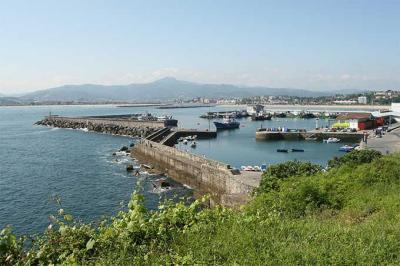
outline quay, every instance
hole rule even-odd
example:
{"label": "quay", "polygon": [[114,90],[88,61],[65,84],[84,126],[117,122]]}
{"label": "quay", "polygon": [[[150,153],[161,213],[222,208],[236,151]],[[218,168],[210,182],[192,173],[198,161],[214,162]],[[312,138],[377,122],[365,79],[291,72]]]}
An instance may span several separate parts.
{"label": "quay", "polygon": [[374,137],[370,136],[367,141],[365,145],[367,149],[371,149],[376,150],[382,153],[383,154],[389,154],[393,153],[400,152],[400,127],[396,126],[395,128],[391,129],[385,134],[380,138]]}
{"label": "quay", "polygon": [[260,130],[256,132],[256,139],[259,140],[304,140],[308,138],[316,138],[316,140],[321,140],[331,138],[338,138],[344,141],[354,142],[358,142],[363,138],[364,134],[363,132],[326,132],[319,130],[313,130],[309,131],[301,130],[293,132],[289,131],[288,132],[274,131]]}

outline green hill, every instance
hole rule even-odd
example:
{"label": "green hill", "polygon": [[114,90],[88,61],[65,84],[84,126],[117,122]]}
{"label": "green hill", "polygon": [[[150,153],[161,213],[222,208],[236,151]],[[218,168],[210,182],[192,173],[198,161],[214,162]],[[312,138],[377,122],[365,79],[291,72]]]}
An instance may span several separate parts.
{"label": "green hill", "polygon": [[252,201],[238,211],[219,207],[210,209],[202,207],[201,200],[189,205],[167,203],[161,204],[158,212],[147,211],[142,205],[143,197],[133,193],[128,212],[122,212],[110,221],[91,225],[74,223],[71,216],[61,212],[54,221],[54,226],[36,240],[28,250],[22,248],[22,243],[15,238],[8,229],[3,231],[0,240],[0,264],[26,263],[34,264],[39,263],[116,264],[151,265],[155,264],[204,265],[286,265],[290,264],[315,265],[335,264],[340,265],[400,264],[400,155],[381,156],[372,151],[363,151],[349,154],[330,163],[331,167],[327,172],[314,165],[297,162],[289,162],[271,167],[264,175],[261,188],[256,191]]}

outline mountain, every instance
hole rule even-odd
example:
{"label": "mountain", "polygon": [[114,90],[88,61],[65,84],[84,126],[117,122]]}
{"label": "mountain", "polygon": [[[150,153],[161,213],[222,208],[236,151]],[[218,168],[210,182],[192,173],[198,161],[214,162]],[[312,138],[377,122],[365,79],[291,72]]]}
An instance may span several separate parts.
{"label": "mountain", "polygon": [[329,95],[329,93],[318,92],[298,89],[257,87],[251,87],[222,84],[203,84],[178,80],[170,77],[168,77],[149,83],[141,83],[125,85],[97,85],[93,84],[73,85],[66,85],[59,87],[34,92],[24,95],[21,99],[33,101],[89,101],[93,102],[98,101],[145,101],[160,100],[183,99],[189,99],[197,97],[217,98],[226,97],[244,97],[262,95],[268,95],[275,96],[279,95],[302,96],[316,96]]}
{"label": "mountain", "polygon": [[8,97],[0,96],[0,106],[5,105],[19,105],[23,103],[24,102],[19,99],[20,98],[12,97]]}

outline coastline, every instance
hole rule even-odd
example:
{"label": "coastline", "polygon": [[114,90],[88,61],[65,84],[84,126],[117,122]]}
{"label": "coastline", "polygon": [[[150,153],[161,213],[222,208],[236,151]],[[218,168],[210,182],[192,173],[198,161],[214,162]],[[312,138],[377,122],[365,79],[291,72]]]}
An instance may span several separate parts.
{"label": "coastline", "polygon": [[[282,108],[305,109],[309,110],[316,109],[342,109],[349,110],[354,109],[375,110],[390,109],[391,105],[304,105],[282,104],[276,105],[264,105],[267,109]],[[244,108],[248,106],[248,105],[241,104],[239,105],[222,104],[216,106],[225,107],[235,107]]]}

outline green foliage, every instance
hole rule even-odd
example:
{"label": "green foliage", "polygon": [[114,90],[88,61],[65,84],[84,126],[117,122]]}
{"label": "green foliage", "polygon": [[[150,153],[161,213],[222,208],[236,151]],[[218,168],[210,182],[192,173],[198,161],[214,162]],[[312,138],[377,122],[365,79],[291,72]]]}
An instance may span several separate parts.
{"label": "green foliage", "polygon": [[12,265],[23,258],[23,239],[17,239],[17,238],[12,232],[11,228],[7,227],[0,232],[0,265]]}
{"label": "green foliage", "polygon": [[[156,212],[144,208],[142,195],[134,193],[125,212],[121,212],[115,217],[97,224],[84,224],[76,222],[61,209],[46,232],[38,237],[24,249],[24,239],[17,239],[8,227],[0,233],[0,265],[45,265],[51,264],[84,265],[266,265],[331,265],[378,265],[383,264],[396,265],[400,263],[400,192],[400,155],[383,156],[363,155],[352,156],[341,165],[324,172],[320,171],[320,167],[312,164],[293,162],[272,166],[264,177],[274,177],[278,182],[278,188],[261,190],[242,210],[233,210],[221,207],[207,208],[202,205],[206,198],[196,201],[191,204],[164,202]],[[369,163],[356,163],[367,158]]]}
{"label": "green foliage", "polygon": [[329,168],[339,167],[345,164],[360,164],[369,163],[376,159],[381,157],[383,155],[379,152],[374,150],[354,150],[350,152],[341,157],[334,157],[333,159],[329,160],[328,165]]}
{"label": "green foliage", "polygon": [[298,176],[309,176],[319,172],[322,170],[322,166],[308,162],[294,161],[289,161],[275,165],[272,165],[263,173],[262,178],[260,185],[255,192],[259,193],[271,191],[279,189],[279,180],[285,179],[289,177]]}

